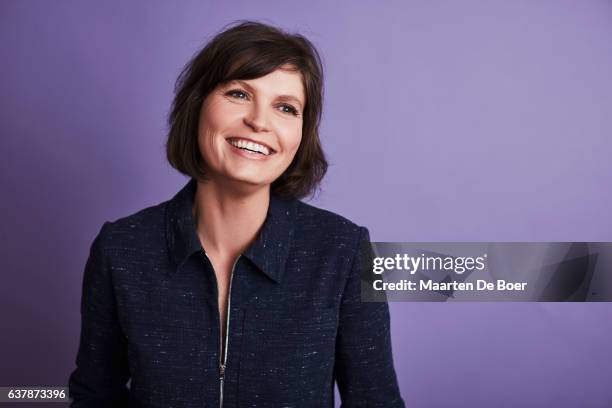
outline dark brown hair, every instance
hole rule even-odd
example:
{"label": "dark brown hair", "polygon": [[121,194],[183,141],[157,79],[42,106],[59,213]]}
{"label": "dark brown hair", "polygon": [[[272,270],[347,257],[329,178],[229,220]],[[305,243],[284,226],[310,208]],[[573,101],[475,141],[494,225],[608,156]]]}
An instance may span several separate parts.
{"label": "dark brown hair", "polygon": [[175,98],[168,118],[169,128],[166,150],[167,158],[171,165],[181,173],[200,180],[206,178],[205,164],[198,149],[198,126],[200,109],[205,98],[218,86],[236,79],[255,79],[266,75],[285,65],[301,73],[306,99],[303,111],[302,139],[294,159],[287,169],[271,186],[271,192],[285,198],[301,198],[314,194],[326,172],[328,164],[321,146],[318,131],[322,113],[323,93],[323,70],[320,56],[312,43],[302,35],[286,33],[275,27],[254,21],[240,21],[234,23],[218,34],[185,65],[175,84]]}

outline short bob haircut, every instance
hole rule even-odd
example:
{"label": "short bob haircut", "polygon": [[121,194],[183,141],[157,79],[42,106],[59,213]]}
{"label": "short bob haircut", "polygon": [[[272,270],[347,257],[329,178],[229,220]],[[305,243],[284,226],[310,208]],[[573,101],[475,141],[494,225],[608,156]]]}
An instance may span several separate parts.
{"label": "short bob haircut", "polygon": [[171,165],[180,172],[198,180],[206,180],[206,168],[198,148],[198,128],[201,106],[206,97],[218,86],[237,79],[254,79],[267,75],[284,65],[301,73],[306,99],[302,114],[303,122],[301,143],[292,162],[286,170],[271,186],[271,193],[292,200],[314,195],[327,170],[328,165],[320,142],[318,130],[322,114],[323,92],[323,70],[320,56],[313,44],[302,35],[286,33],[275,27],[254,21],[237,21],[219,33],[185,65],[175,84],[175,96],[168,119],[169,129],[166,147],[167,158]]}

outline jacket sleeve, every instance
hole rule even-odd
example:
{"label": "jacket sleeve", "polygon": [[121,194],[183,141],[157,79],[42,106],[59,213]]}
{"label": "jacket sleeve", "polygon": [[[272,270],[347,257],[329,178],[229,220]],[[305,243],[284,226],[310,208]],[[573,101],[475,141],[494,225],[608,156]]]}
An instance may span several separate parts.
{"label": "jacket sleeve", "polygon": [[109,264],[104,253],[106,233],[109,223],[105,222],[91,246],[84,273],[82,289],[80,342],[76,359],[76,368],[69,377],[69,396],[71,400],[71,407],[77,408],[110,407],[128,407],[129,391],[126,384],[130,376],[127,355],[127,341],[119,325]]}
{"label": "jacket sleeve", "polygon": [[336,343],[336,357],[334,373],[337,382],[343,408],[399,408],[405,406],[401,397],[393,364],[390,331],[390,317],[386,295],[383,302],[361,302],[362,268],[366,265],[371,265],[372,254],[368,229],[360,226],[359,242],[341,302],[340,311],[340,318]]}

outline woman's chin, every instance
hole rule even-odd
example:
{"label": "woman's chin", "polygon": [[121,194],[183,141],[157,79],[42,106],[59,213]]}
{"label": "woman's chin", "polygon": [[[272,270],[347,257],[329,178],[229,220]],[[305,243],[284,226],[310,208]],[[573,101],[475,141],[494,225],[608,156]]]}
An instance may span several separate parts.
{"label": "woman's chin", "polygon": [[251,174],[227,174],[224,178],[223,182],[230,184],[237,188],[243,188],[249,190],[255,190],[263,188],[267,188],[270,186],[271,182],[255,175]]}

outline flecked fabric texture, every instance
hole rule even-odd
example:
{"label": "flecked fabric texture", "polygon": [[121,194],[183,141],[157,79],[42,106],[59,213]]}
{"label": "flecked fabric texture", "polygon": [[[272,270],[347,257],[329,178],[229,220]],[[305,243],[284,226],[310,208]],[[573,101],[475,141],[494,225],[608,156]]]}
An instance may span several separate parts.
{"label": "flecked fabric texture", "polygon": [[[227,361],[223,391],[223,407],[313,408],[334,406],[333,383],[337,380],[343,407],[404,407],[393,366],[390,336],[388,304],[360,302],[360,243],[369,242],[369,231],[336,214],[296,200],[284,200],[271,195],[267,217],[256,239],[238,259],[234,267],[230,297]],[[220,407],[220,326],[215,273],[199,241],[191,210],[197,183],[192,179],[172,199],[113,222],[105,222],[92,245],[84,274],[81,308],[82,324],[76,367],[68,379],[72,407]]]}

